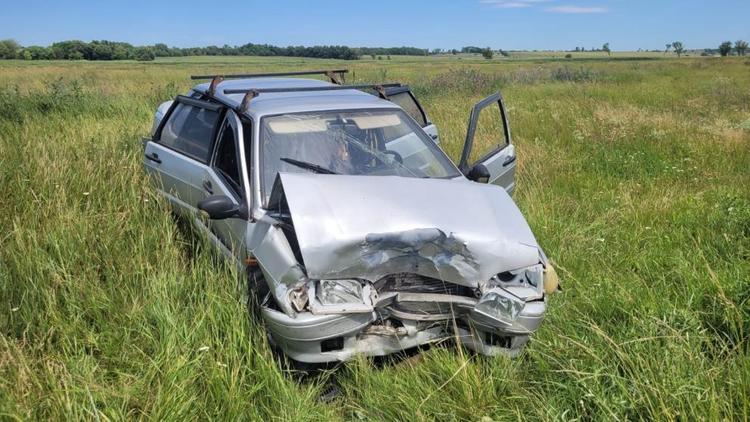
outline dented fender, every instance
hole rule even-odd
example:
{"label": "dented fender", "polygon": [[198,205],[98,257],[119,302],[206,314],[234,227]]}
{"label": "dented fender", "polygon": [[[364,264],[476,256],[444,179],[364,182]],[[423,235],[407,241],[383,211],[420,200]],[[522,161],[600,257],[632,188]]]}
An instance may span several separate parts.
{"label": "dented fender", "polygon": [[307,279],[303,269],[296,259],[289,243],[281,228],[274,224],[274,220],[270,218],[259,218],[247,242],[247,247],[251,254],[258,262],[272,295],[281,309],[290,317],[294,317],[296,313],[292,307],[289,297],[290,292],[303,286]]}

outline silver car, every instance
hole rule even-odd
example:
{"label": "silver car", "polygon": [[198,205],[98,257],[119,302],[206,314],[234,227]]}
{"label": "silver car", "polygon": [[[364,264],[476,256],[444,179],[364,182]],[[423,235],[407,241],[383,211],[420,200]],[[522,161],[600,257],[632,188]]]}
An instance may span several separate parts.
{"label": "silver car", "polygon": [[[347,360],[357,354],[380,356],[426,344],[452,339],[482,354],[518,354],[543,319],[548,295],[557,289],[557,277],[512,197],[516,158],[501,94],[494,94],[473,107],[460,163],[456,166],[439,146],[438,132],[407,85],[394,84],[372,85],[342,85],[345,70],[194,77],[212,80],[158,107],[151,137],[145,141],[145,169],[178,215],[189,219],[208,236],[214,246],[246,272],[250,287],[262,296],[260,311],[272,342],[293,360],[312,363]],[[497,131],[485,154],[476,152],[473,143],[484,110],[495,119]],[[291,76],[326,74],[332,82]]]}

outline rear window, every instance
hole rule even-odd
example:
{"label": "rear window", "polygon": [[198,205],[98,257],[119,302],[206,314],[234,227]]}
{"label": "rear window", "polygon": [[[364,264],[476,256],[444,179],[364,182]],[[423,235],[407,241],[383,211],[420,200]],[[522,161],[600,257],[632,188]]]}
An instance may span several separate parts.
{"label": "rear window", "polygon": [[162,130],[159,143],[204,163],[208,162],[211,150],[212,137],[219,118],[219,112],[179,103]]}

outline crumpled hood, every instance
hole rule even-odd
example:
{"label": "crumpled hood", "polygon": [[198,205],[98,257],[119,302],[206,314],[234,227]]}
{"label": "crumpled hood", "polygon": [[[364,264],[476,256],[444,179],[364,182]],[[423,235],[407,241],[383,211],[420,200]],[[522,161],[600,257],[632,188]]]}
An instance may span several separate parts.
{"label": "crumpled hood", "polygon": [[373,282],[389,274],[412,273],[473,287],[499,273],[540,263],[539,246],[522,214],[505,190],[498,186],[475,183],[465,180],[426,179],[391,176],[358,176],[297,173],[280,173],[271,196],[271,209],[284,195],[287,200],[300,249],[308,277],[314,279],[361,278]]}

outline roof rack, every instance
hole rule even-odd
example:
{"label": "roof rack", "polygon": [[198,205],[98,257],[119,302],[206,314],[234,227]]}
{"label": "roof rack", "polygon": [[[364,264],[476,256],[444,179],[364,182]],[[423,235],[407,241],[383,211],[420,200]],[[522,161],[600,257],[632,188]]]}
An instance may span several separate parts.
{"label": "roof rack", "polygon": [[365,89],[373,89],[379,93],[382,88],[402,87],[402,83],[386,83],[384,84],[372,84],[350,85],[314,86],[316,87],[295,87],[273,88],[259,88],[255,89],[251,88],[229,89],[224,89],[223,93],[227,95],[234,94],[240,94],[252,91],[258,94],[265,93],[301,92],[322,91],[345,90],[349,90],[354,89],[358,90]]}
{"label": "roof rack", "polygon": [[291,87],[279,88],[237,89],[224,89],[223,92],[225,95],[236,94],[245,94],[241,103],[238,108],[240,112],[246,112],[252,99],[263,93],[303,92],[327,91],[346,90],[354,90],[370,89],[375,90],[382,99],[388,99],[385,88],[403,87],[402,83],[388,83],[384,84],[372,84],[350,85],[338,85],[314,87]]}
{"label": "roof rack", "polygon": [[286,72],[266,73],[244,74],[233,74],[223,75],[219,74],[207,75],[192,75],[191,80],[210,79],[215,79],[218,77],[225,79],[257,78],[264,77],[291,76],[314,75],[325,75],[334,83],[341,86],[344,82],[344,74],[349,73],[348,69],[336,69],[334,70],[324,70],[302,71]]}

